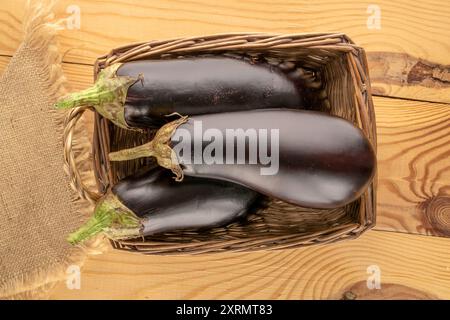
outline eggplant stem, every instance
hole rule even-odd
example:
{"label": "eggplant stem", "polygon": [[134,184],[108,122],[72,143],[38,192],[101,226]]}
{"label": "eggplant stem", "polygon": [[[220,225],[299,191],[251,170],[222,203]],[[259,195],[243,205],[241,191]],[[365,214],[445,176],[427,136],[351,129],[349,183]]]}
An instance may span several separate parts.
{"label": "eggplant stem", "polygon": [[138,81],[143,81],[143,75],[141,74],[136,78],[125,76],[117,76],[116,72],[122,64],[118,63],[110,66],[100,71],[97,79],[93,86],[81,91],[72,93],[67,95],[55,103],[55,108],[60,109],[66,109],[84,106],[94,107],[98,113],[111,121],[118,126],[127,129],[131,129],[126,122],[124,112],[124,107],[129,87]]}
{"label": "eggplant stem", "polygon": [[183,171],[180,165],[176,154],[170,146],[171,138],[178,127],[188,121],[188,116],[181,116],[180,118],[166,124],[159,129],[155,135],[154,139],[151,141],[142,145],[109,153],[109,161],[124,161],[146,157],[155,157],[159,166],[169,169],[175,174],[175,181],[182,181],[184,177]]}
{"label": "eggplant stem", "polygon": [[109,238],[113,240],[126,240],[135,238],[142,237],[142,231],[143,227],[141,225],[140,227],[136,227],[130,228],[131,227],[123,228],[105,228],[103,232]]}
{"label": "eggplant stem", "polygon": [[94,215],[82,226],[76,231],[72,233],[68,236],[67,241],[73,245],[78,244],[102,232],[107,229],[119,228],[138,228],[140,231],[141,225],[140,219],[129,209],[124,206],[116,196],[111,193],[100,200],[95,209]]}
{"label": "eggplant stem", "polygon": [[132,148],[124,149],[114,152],[109,152],[109,161],[125,161],[130,160],[147,157],[151,157],[155,156],[156,158],[154,147],[154,140],[146,143]]}

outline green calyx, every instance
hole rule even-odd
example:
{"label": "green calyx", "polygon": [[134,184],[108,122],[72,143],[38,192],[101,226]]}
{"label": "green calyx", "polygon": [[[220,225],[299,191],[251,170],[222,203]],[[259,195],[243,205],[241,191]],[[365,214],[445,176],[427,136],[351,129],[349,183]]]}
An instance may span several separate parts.
{"label": "green calyx", "polygon": [[141,226],[140,219],[130,210],[124,206],[116,196],[110,193],[100,200],[95,209],[94,214],[85,224],[76,231],[72,233],[68,236],[67,241],[73,245],[78,244],[102,232],[109,233],[104,231],[117,229],[118,230],[133,230],[139,234]]}
{"label": "green calyx", "polygon": [[108,119],[118,126],[126,129],[130,129],[125,120],[124,111],[124,107],[129,87],[138,81],[143,79],[141,75],[137,78],[126,76],[117,76],[117,70],[122,64],[118,63],[110,66],[99,72],[97,80],[92,87],[81,91],[72,93],[64,97],[55,103],[55,108],[60,109],[67,109],[84,106],[94,107],[99,114]]}

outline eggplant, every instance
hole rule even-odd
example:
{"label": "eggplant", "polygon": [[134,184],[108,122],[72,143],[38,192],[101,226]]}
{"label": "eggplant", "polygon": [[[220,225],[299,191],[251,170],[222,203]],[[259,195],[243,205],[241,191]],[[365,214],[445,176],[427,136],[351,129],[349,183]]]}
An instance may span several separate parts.
{"label": "eggplant", "polygon": [[266,195],[297,205],[313,208],[334,208],[343,206],[357,199],[366,189],[373,179],[376,168],[376,160],[373,148],[361,130],[348,121],[338,117],[318,112],[287,109],[262,109],[256,110],[183,117],[165,125],[158,130],[153,140],[143,145],[110,153],[109,157],[111,161],[120,161],[150,156],[155,157],[159,165],[174,171],[176,180],[180,181],[185,176],[220,179],[237,183]]}
{"label": "eggplant", "polygon": [[70,94],[57,102],[55,106],[61,109],[83,106],[93,106],[103,116],[122,128],[158,128],[169,121],[167,117],[175,113],[186,115],[194,115],[266,108],[300,108],[305,104],[299,79],[292,69],[284,71],[278,67],[265,62],[251,63],[242,59],[226,57],[202,57],[165,60],[145,60],[114,64],[101,71],[93,87],[80,92]]}
{"label": "eggplant", "polygon": [[191,177],[187,177],[181,184],[174,181],[171,172],[158,167],[126,178],[117,183],[97,204],[92,218],[83,226],[67,238],[71,244],[77,244],[101,232],[105,233],[109,238],[117,240],[141,237],[166,232],[187,229],[194,229],[203,230],[223,226],[246,216],[258,198],[258,193],[239,185],[224,181]]}

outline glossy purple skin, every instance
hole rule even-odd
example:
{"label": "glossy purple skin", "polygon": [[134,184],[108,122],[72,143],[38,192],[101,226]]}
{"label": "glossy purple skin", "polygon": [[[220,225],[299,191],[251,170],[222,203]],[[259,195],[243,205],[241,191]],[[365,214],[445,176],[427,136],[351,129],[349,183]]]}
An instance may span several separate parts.
{"label": "glossy purple skin", "polygon": [[141,174],[129,177],[124,179],[114,186],[112,191],[118,197],[120,201],[142,219],[143,228],[142,234],[147,235],[184,229],[207,229],[225,225],[245,216],[253,205],[258,197],[256,192],[239,185],[224,181],[191,177],[186,177],[183,182],[176,182],[170,171],[160,168],[156,168]]}
{"label": "glossy purple skin", "polygon": [[[176,147],[178,160],[182,165],[184,175],[220,179],[238,183],[266,195],[305,207],[318,208],[333,208],[340,207],[355,200],[364,192],[371,182],[376,170],[376,158],[373,148],[360,129],[344,119],[317,112],[285,109],[258,110],[194,116],[189,118],[188,122],[179,126],[172,138],[172,147]],[[225,137],[227,129],[256,129],[279,130],[279,147],[273,150],[278,150],[279,158],[278,171],[272,175],[262,175],[260,168],[265,167],[258,158],[257,164],[249,164],[248,158],[249,144],[247,139],[245,146],[247,155],[234,153],[233,164],[208,164],[204,161],[194,163],[195,143],[199,143],[203,153],[211,140],[194,134],[194,121],[201,121],[203,132],[208,129],[218,130]],[[190,147],[190,152],[182,152],[179,144],[180,138],[176,135],[188,132],[191,138],[185,145]],[[225,162],[227,139],[223,137],[223,162]],[[274,142],[269,139],[268,150]],[[243,130],[239,136],[246,138]],[[245,164],[237,164],[239,159]]]}
{"label": "glossy purple skin", "polygon": [[300,85],[285,74],[278,68],[265,63],[258,63],[254,64],[240,59],[225,57],[205,57],[201,58],[189,58],[165,60],[148,60],[129,62],[122,65],[117,71],[117,75],[137,77],[140,73],[143,77],[143,82],[139,81],[130,87],[127,94],[125,109],[125,118],[128,125],[134,127],[155,128],[168,120],[166,116],[175,112],[185,115],[194,115],[266,108],[301,108],[304,104]]}

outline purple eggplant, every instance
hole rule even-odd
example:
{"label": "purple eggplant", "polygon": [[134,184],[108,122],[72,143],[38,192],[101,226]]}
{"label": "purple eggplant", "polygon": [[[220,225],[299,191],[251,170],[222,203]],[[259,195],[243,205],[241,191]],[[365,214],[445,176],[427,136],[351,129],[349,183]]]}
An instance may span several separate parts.
{"label": "purple eggplant", "polygon": [[68,241],[73,244],[77,244],[91,237],[100,232],[115,240],[141,237],[166,232],[188,229],[203,230],[223,226],[242,218],[251,210],[258,197],[256,192],[239,185],[224,181],[191,177],[186,177],[182,183],[175,182],[170,171],[159,168],[155,168],[124,179],[115,185],[97,204],[93,217],[83,226],[68,237]]}
{"label": "purple eggplant", "polygon": [[70,94],[56,103],[56,107],[62,109],[86,105],[95,107],[100,114],[122,128],[155,128],[167,123],[171,114],[194,115],[266,108],[301,108],[304,104],[304,97],[300,83],[295,71],[282,69],[265,62],[252,63],[243,59],[213,56],[207,57],[164,60],[145,60],[114,64],[101,71],[94,86],[83,91]]}
{"label": "purple eggplant", "polygon": [[220,179],[237,183],[266,195],[297,205],[314,208],[334,208],[343,206],[355,200],[366,190],[375,174],[376,162],[374,150],[362,131],[344,119],[318,112],[283,109],[262,109],[257,110],[183,117],[163,126],[149,143],[133,148],[110,153],[110,160],[119,161],[150,156],[155,157],[159,165],[174,171],[177,180],[182,180],[184,176]]}

